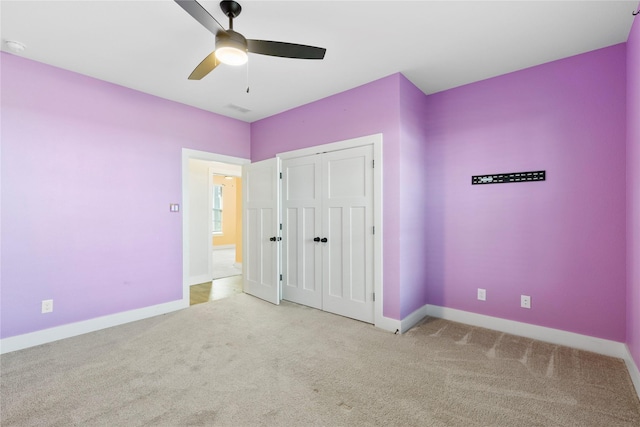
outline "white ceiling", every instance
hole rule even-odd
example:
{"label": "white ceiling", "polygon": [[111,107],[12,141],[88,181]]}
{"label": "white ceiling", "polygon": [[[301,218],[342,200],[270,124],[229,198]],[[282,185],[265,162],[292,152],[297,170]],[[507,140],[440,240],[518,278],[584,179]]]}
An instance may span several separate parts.
{"label": "white ceiling", "polygon": [[[323,61],[286,59],[249,54],[249,93],[247,93],[247,67],[219,66],[201,81],[188,81],[187,77],[199,62],[214,49],[214,37],[172,0],[122,1],[2,1],[0,5],[2,50],[8,51],[6,40],[17,40],[27,46],[21,56],[227,116],[250,122],[335,94],[400,71],[425,93],[429,94],[535,65],[626,41],[633,21],[632,11],[638,8],[638,1],[268,1],[240,1],[244,11],[234,22],[234,29],[248,38],[282,41],[326,47],[327,53]],[[201,4],[226,27],[227,21],[216,1],[202,0]],[[244,114],[229,105],[250,109]]]}

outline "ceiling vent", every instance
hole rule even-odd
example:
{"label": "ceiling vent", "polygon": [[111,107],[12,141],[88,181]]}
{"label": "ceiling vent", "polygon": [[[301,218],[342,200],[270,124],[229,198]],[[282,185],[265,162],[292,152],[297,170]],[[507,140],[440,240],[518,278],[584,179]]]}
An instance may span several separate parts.
{"label": "ceiling vent", "polygon": [[248,109],[234,104],[228,104],[226,107],[230,109],[232,109],[242,113],[247,113],[251,111],[251,110]]}

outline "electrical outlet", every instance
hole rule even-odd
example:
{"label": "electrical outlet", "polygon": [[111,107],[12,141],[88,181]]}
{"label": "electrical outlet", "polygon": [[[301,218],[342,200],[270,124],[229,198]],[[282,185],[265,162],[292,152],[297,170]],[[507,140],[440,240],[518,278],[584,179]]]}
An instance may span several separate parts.
{"label": "electrical outlet", "polygon": [[530,309],[531,307],[531,297],[526,295],[521,295],[521,307],[524,308]]}
{"label": "electrical outlet", "polygon": [[44,313],[49,313],[53,311],[53,300],[51,299],[49,300],[43,300],[41,306],[41,312]]}
{"label": "electrical outlet", "polygon": [[487,300],[486,299],[486,290],[484,289],[478,288],[477,293],[477,299],[483,301]]}

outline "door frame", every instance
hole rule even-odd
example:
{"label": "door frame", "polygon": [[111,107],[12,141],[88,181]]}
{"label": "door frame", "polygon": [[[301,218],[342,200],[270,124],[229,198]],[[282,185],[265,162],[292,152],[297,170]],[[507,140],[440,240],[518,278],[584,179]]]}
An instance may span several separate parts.
{"label": "door frame", "polygon": [[[183,304],[188,307],[190,302],[190,289],[189,280],[190,260],[189,215],[190,211],[189,206],[189,160],[200,160],[232,164],[241,166],[245,164],[251,163],[250,159],[243,158],[190,149],[182,148],[181,160],[182,185],[181,189],[182,195],[182,255],[183,253],[182,272]],[[212,257],[209,257],[209,263],[212,264]],[[209,233],[209,240],[211,237],[211,233]]]}
{"label": "door frame", "polygon": [[340,150],[368,145],[372,145],[375,164],[373,175],[373,211],[375,232],[374,237],[374,253],[373,257],[374,267],[374,290],[375,294],[374,309],[374,325],[391,331],[388,320],[383,315],[383,303],[384,299],[383,288],[383,176],[383,135],[380,133],[336,142],[275,154],[282,160]]}

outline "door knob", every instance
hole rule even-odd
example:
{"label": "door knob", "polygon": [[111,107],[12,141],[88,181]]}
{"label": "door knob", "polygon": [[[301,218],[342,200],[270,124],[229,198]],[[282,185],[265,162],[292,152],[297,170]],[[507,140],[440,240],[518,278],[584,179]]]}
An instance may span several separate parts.
{"label": "door knob", "polygon": [[326,238],[322,238],[320,241],[324,243],[328,242],[328,239]]}
{"label": "door knob", "polygon": [[312,240],[315,242],[319,242],[321,241],[320,237],[316,237]]}
{"label": "door knob", "polygon": [[272,237],[268,240],[272,241],[276,241],[276,237]]}

